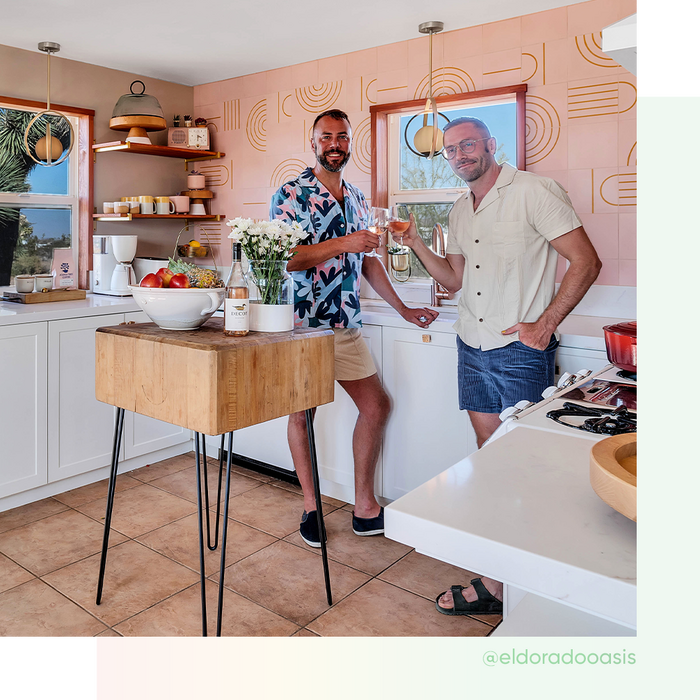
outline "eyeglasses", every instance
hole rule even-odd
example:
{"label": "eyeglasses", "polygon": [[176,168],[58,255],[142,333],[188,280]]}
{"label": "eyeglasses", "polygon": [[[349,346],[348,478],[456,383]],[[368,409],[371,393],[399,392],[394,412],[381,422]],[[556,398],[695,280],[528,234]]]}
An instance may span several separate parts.
{"label": "eyeglasses", "polygon": [[474,152],[477,142],[488,140],[493,137],[486,137],[478,140],[468,139],[463,140],[456,146],[446,146],[442,152],[442,155],[448,160],[452,160],[456,156],[457,148],[465,155],[468,155]]}

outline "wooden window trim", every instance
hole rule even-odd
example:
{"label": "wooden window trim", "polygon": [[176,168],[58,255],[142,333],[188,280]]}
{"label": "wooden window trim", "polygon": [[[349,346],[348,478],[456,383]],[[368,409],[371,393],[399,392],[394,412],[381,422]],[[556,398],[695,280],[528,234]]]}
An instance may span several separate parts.
{"label": "wooden window trim", "polygon": [[[78,118],[78,128],[75,134],[74,150],[78,159],[78,284],[80,289],[89,289],[89,272],[91,265],[93,218],[93,169],[92,146],[94,142],[94,110],[51,103],[51,109]],[[0,103],[32,109],[39,111],[46,109],[46,103],[9,97],[0,95]]]}
{"label": "wooden window trim", "polygon": [[[388,207],[388,119],[390,114],[420,110],[425,106],[425,99],[413,100],[370,106],[371,124],[371,199],[373,206]],[[525,96],[527,89],[527,83],[458,94],[435,96],[436,104],[451,103],[461,101],[470,101],[503,95],[516,95],[516,114],[518,141],[516,159],[518,169],[525,170]]]}

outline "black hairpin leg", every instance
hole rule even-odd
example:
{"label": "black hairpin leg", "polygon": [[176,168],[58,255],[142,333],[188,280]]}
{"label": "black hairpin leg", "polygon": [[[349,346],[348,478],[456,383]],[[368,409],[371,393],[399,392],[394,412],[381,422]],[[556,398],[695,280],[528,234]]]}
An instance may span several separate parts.
{"label": "black hairpin leg", "polygon": [[[194,432],[196,460],[197,496],[198,524],[199,553],[200,565],[200,579],[202,618],[202,636],[207,637],[206,587],[205,586],[206,580],[204,554],[203,520],[202,503],[202,485],[200,455],[200,433]],[[206,456],[205,452],[204,466],[205,482],[204,490],[206,495],[207,491],[206,473],[207,469]],[[208,503],[206,516],[207,524],[207,534],[209,537],[209,520]]]}
{"label": "black hairpin leg", "polygon": [[221,636],[221,632],[223,608],[223,600],[226,550],[227,540],[230,481],[233,447],[233,432],[229,432],[229,437],[227,455],[226,482],[224,494],[224,507],[222,531],[218,599],[217,622],[217,636]]}
{"label": "black hairpin leg", "polygon": [[[202,435],[202,448],[201,450],[205,467],[202,471],[204,486],[204,499],[206,516],[207,546],[210,551],[215,551],[218,545],[222,479],[223,473],[223,459],[224,435],[221,436],[221,446],[219,460],[219,470],[217,494],[216,509],[215,532],[213,545],[211,541],[210,510],[208,483],[208,466],[206,454],[206,445],[204,435]],[[197,454],[196,459],[199,460],[200,449],[199,448],[199,433],[195,433],[195,449]],[[201,478],[198,472],[198,489],[201,482]]]}
{"label": "black hairpin leg", "polygon": [[101,556],[96,599],[96,604],[99,605],[101,600],[104,578],[109,537],[115,490],[117,473],[119,453],[121,445],[125,409],[121,408],[117,408],[113,441],[112,456],[108,490],[103,541]]}
{"label": "black hairpin leg", "polygon": [[318,527],[320,535],[322,557],[327,600],[328,604],[332,606],[332,598],[328,562],[325,527],[323,519],[322,506],[318,468],[313,423],[313,414],[312,409],[307,409],[305,413],[308,439],[311,459],[313,482],[315,495]]}

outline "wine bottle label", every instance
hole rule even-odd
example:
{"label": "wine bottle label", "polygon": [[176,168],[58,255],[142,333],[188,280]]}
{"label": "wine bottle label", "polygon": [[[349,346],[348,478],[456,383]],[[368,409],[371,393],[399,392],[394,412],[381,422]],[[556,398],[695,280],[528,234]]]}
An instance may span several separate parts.
{"label": "wine bottle label", "polygon": [[224,327],[225,331],[245,331],[249,330],[249,316],[248,309],[249,299],[232,299],[226,298],[224,305]]}

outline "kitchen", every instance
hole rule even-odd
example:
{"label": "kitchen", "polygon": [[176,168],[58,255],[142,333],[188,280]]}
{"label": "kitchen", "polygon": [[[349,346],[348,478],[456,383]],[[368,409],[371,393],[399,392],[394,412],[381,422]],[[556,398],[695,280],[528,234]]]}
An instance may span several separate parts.
{"label": "kitchen", "polygon": [[[60,52],[53,62],[52,97],[57,103],[95,109],[94,141],[102,144],[116,139],[106,126],[115,103],[134,79],[144,79],[148,93],[157,96],[170,123],[170,115],[190,113],[221,124],[211,135],[217,149],[228,154],[222,160],[206,163],[215,193],[211,212],[265,218],[276,169],[285,161],[309,159],[300,135],[308,126],[307,117],[296,96],[309,100],[308,86],[340,84],[357,87],[344,105],[359,126],[369,115],[369,104],[409,100],[426,72],[426,40],[417,38],[364,51],[353,57],[321,59],[246,77],[200,81],[193,88],[149,77],[146,69],[126,76],[110,69],[63,60]],[[591,177],[608,178],[619,165],[622,151],[636,169],[634,108],[627,93],[619,93],[619,114],[613,119],[571,120],[561,128],[560,146],[568,137],[570,153],[552,150],[550,163],[532,164],[532,170],[568,178],[567,188],[605,264],[594,293],[576,315],[601,318],[597,337],[574,326],[560,329],[572,352],[570,372],[585,367],[580,354],[606,361],[601,329],[608,319],[636,318],[634,260],[635,207],[624,208],[591,198]],[[460,55],[460,47],[470,43],[455,39],[462,30],[446,25],[444,36],[435,38],[446,65],[454,66],[475,77],[474,63],[480,63],[478,90],[498,84],[528,83],[528,95],[555,106],[556,114],[566,115],[566,92],[579,88],[590,76],[584,73],[566,79],[559,75],[546,83],[539,77],[530,77],[535,64],[524,64],[517,78],[502,82],[506,56],[492,56],[487,42],[500,42],[505,51],[533,55],[533,46],[551,41],[548,36],[537,36],[525,15],[517,20],[530,34],[514,36],[512,22],[483,35],[486,45],[476,54]],[[164,159],[104,153],[94,157],[94,207],[125,194],[168,194],[185,189],[185,169]],[[0,90],[1,94],[44,101],[45,57],[34,51],[2,47],[3,65],[17,66],[13,79]],[[400,334],[410,330],[375,303],[366,306],[368,333],[375,333],[377,362],[388,375],[387,364],[394,356],[386,344],[404,342]],[[133,221],[127,233],[139,236],[139,256],[168,256],[172,251],[179,226],[172,222]],[[384,460],[383,485],[391,501],[418,484],[391,472],[395,463],[415,448],[389,429],[386,450],[394,450],[395,458]],[[326,495],[347,502],[347,470],[332,451],[342,452],[347,446],[328,442],[330,454],[320,459]],[[584,3],[569,8],[581,31],[571,29],[559,41],[589,34],[635,12],[634,5],[613,4],[615,16],[588,27],[585,7],[598,8],[598,3]],[[348,169],[348,179],[369,194],[372,182],[360,147],[358,157]],[[444,311],[433,329],[432,351],[450,332],[449,311]],[[228,263],[223,226],[206,231],[220,248],[224,266]],[[435,420],[435,430],[462,430],[458,411],[455,416]],[[445,450],[446,463],[435,467],[434,476],[467,455],[452,454]],[[109,234],[123,223],[97,222],[95,232]],[[85,487],[93,476],[75,475],[70,488]],[[397,369],[393,379],[396,392],[403,390],[405,378]],[[170,460],[179,448],[175,442],[158,455]],[[604,149],[588,147],[586,138],[606,139]],[[278,464],[282,459],[257,453],[251,457]],[[59,494],[47,486],[36,494],[40,499]],[[447,386],[454,380],[446,371],[436,386]],[[136,307],[114,306],[116,314],[136,312]],[[266,115],[255,117],[254,109],[264,99]],[[75,70],[75,75],[60,75],[61,62]],[[439,406],[440,392],[436,390],[426,403]],[[548,54],[548,65],[556,71],[557,53]],[[138,426],[134,425],[132,447],[138,452]],[[7,504],[9,510],[30,502],[20,499]],[[571,152],[571,142],[581,140],[580,153]],[[418,371],[405,370],[411,377],[426,370],[424,362]],[[632,74],[624,73],[624,82],[635,84]],[[61,320],[82,317],[73,310]],[[343,413],[348,407],[335,404],[332,410]],[[161,140],[166,134],[156,132],[151,138]],[[430,391],[430,379],[419,390]],[[249,443],[259,442],[251,430]],[[404,402],[397,400],[397,409],[404,410]],[[45,315],[36,321],[52,323]],[[296,101],[296,112],[287,112]]]}

